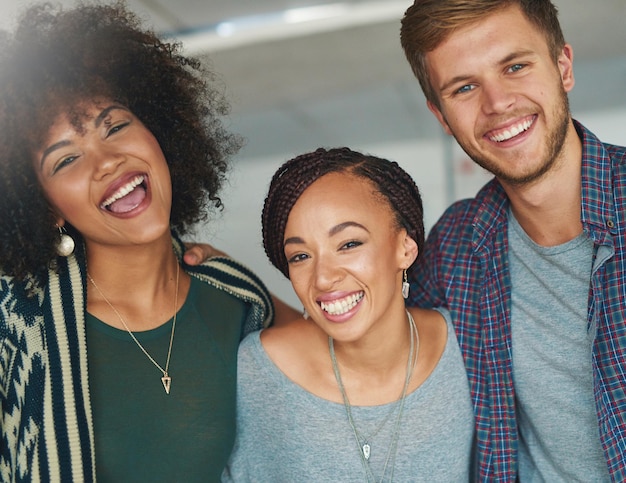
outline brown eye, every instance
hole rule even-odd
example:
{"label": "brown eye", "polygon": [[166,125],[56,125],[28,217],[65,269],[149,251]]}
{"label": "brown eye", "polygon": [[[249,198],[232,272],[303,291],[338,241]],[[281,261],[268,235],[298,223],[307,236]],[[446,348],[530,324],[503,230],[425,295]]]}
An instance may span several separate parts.
{"label": "brown eye", "polygon": [[341,246],[341,249],[344,250],[348,249],[355,248],[362,245],[363,243],[359,241],[353,240],[351,241],[350,241]]}
{"label": "brown eye", "polygon": [[309,258],[308,255],[301,253],[297,253],[299,254],[294,255],[287,260],[289,264],[294,263],[300,262]]}
{"label": "brown eye", "polygon": [[53,170],[53,174],[60,170],[61,169],[73,163],[78,157],[79,156],[71,156],[64,158],[54,166]]}
{"label": "brown eye", "polygon": [[120,131],[130,124],[127,122],[125,123],[121,123],[111,127],[107,132],[107,137],[116,133]]}

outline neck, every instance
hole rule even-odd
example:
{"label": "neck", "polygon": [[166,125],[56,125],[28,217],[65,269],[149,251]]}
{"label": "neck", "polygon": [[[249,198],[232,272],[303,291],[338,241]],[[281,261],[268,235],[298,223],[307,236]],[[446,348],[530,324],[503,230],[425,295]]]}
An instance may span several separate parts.
{"label": "neck", "polygon": [[87,244],[86,249],[88,272],[98,283],[103,289],[107,287],[107,293],[126,287],[122,292],[130,287],[135,289],[142,288],[155,287],[166,281],[174,278],[177,260],[173,251],[170,236],[162,238],[156,242],[146,245],[115,246],[107,245]]}
{"label": "neck", "polygon": [[[418,335],[414,323],[410,322],[406,314],[403,323],[405,329],[402,342],[396,345],[396,350],[390,354],[388,351],[382,368],[368,361],[368,366],[352,366],[342,362],[335,350],[333,340],[329,337],[329,350],[335,380],[344,402],[348,407],[348,398],[354,405],[377,405],[395,401],[399,396],[402,400],[409,387],[417,360],[419,349]],[[398,388],[402,388],[402,392],[398,393]],[[350,362],[354,363],[354,359]]]}
{"label": "neck", "polygon": [[384,319],[379,320],[369,333],[356,341],[350,342],[344,342],[333,340],[333,344],[338,362],[342,371],[346,373],[346,377],[352,376],[356,377],[365,374],[370,382],[372,377],[387,378],[389,374],[396,373],[398,369],[405,367],[410,345],[410,330],[406,312],[403,302],[401,308],[390,313]]}
{"label": "neck", "polygon": [[117,316],[110,308],[102,295],[119,311],[132,330],[145,330],[156,327],[165,322],[173,316],[175,300],[178,310],[183,304],[190,285],[190,278],[181,269],[178,292],[176,288],[176,275],[178,262],[173,251],[170,238],[164,242],[136,247],[94,247],[87,244],[87,268],[89,276],[94,280],[101,292],[95,289],[92,283],[87,284],[87,310],[102,321],[117,328],[122,328]]}
{"label": "neck", "polygon": [[582,225],[580,220],[581,200],[581,177],[582,145],[572,123],[561,155],[552,168],[539,179],[522,185],[502,184],[510,200],[513,213],[520,224],[532,240],[543,246],[555,246],[566,242],[578,236],[582,231]]}

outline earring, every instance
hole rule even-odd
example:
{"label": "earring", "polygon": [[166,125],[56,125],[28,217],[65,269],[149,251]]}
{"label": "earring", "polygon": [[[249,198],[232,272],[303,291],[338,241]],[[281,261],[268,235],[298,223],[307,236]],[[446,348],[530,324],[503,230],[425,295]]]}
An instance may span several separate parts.
{"label": "earring", "polygon": [[56,246],[56,251],[59,256],[66,257],[70,256],[73,252],[75,248],[75,243],[72,237],[66,233],[65,228],[57,225],[59,232],[59,240]]}
{"label": "earring", "polygon": [[409,290],[410,286],[408,282],[407,271],[405,268],[403,272],[402,294],[403,298],[407,299],[409,294]]}
{"label": "earring", "polygon": [[306,309],[307,308],[303,308],[303,313],[302,315],[304,319],[308,319],[309,317],[309,315]]}

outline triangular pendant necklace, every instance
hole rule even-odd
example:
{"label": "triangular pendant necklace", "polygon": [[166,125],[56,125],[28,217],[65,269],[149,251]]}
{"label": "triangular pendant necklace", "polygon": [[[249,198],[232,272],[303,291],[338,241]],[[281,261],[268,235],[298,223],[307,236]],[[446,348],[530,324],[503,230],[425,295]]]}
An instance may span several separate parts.
{"label": "triangular pendant necklace", "polygon": [[171,393],[170,392],[171,381],[171,377],[165,373],[165,374],[161,379],[163,386],[167,394]]}
{"label": "triangular pendant necklace", "polygon": [[176,281],[174,311],[171,333],[165,368],[163,368],[156,361],[147,351],[138,340],[128,326],[119,312],[106,297],[99,288],[89,273],[87,276],[95,288],[104,300],[115,313],[130,336],[137,345],[152,363],[161,371],[163,375],[161,379],[166,394],[170,394],[171,384],[172,379],[168,372],[175,330],[178,304],[178,297],[179,279],[180,265],[177,263]]}

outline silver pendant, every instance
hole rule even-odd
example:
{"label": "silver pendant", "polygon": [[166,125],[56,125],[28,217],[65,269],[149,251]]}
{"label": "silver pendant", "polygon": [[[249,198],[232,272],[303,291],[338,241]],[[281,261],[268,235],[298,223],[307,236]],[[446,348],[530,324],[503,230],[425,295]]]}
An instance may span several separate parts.
{"label": "silver pendant", "polygon": [[169,394],[170,392],[171,381],[171,377],[166,373],[165,373],[161,380],[166,393]]}
{"label": "silver pendant", "polygon": [[365,459],[365,460],[369,460],[370,454],[370,446],[368,443],[364,443],[362,447],[363,455]]}

